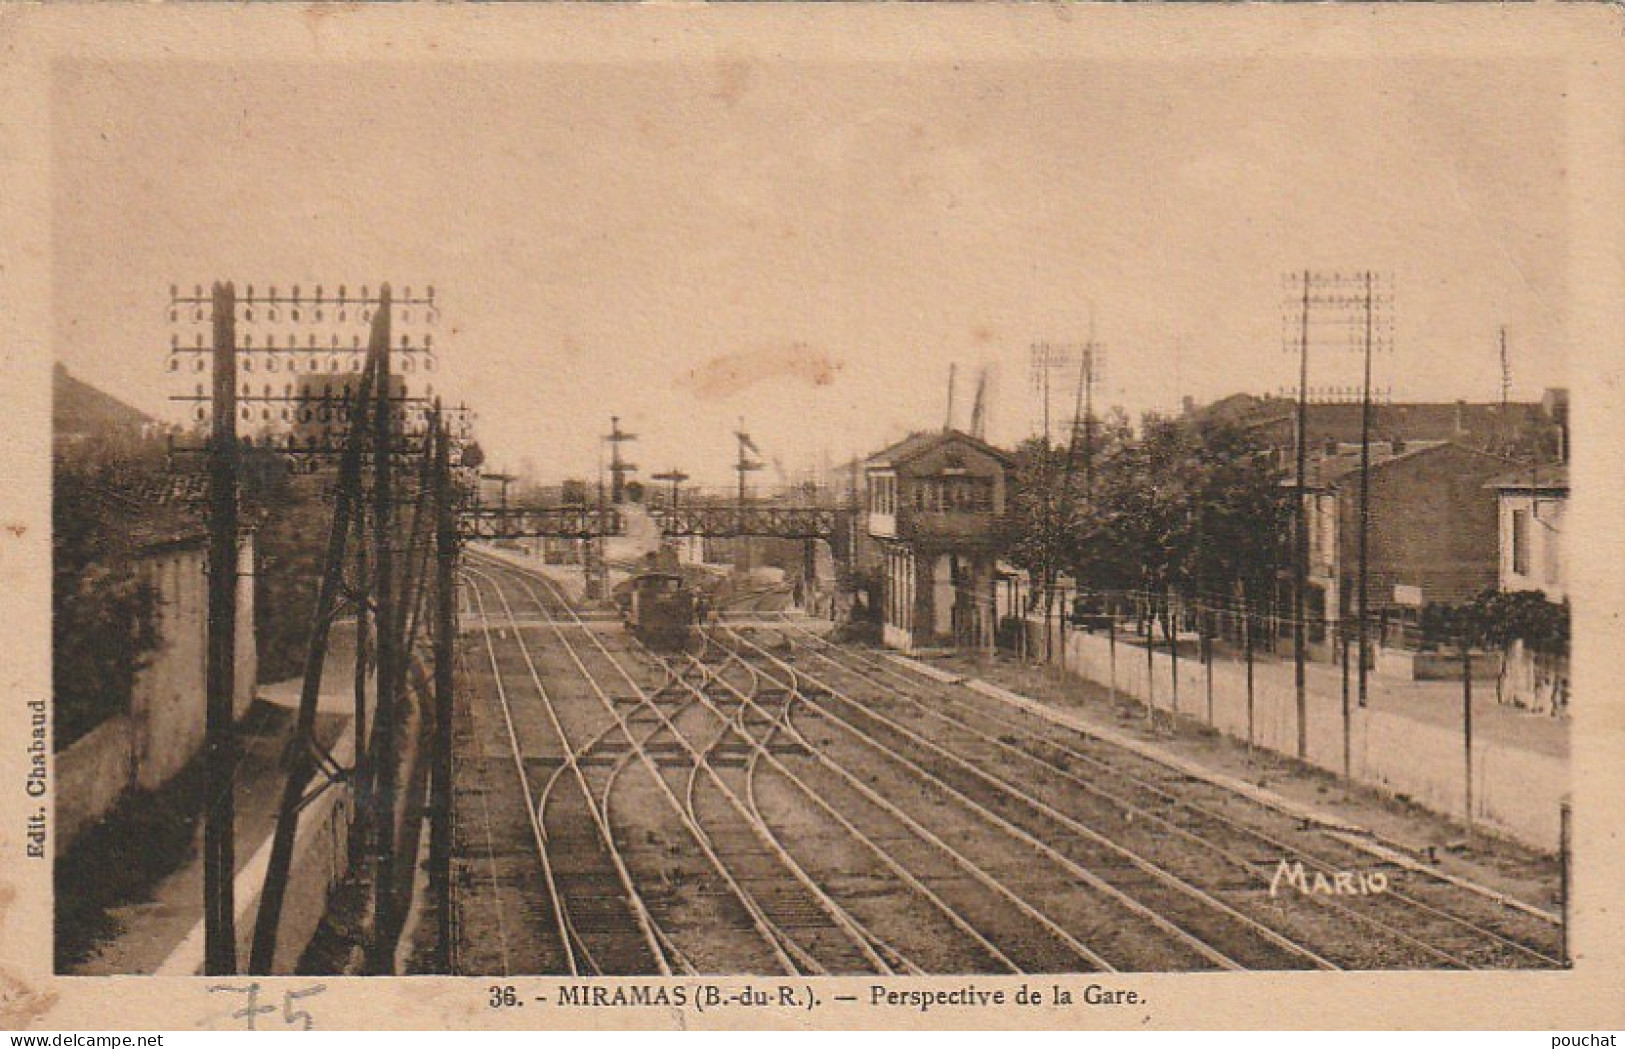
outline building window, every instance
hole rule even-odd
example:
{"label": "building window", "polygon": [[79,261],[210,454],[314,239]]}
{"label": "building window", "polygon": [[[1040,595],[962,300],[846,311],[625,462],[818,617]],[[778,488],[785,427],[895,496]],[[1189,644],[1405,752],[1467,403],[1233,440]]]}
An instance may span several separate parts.
{"label": "building window", "polygon": [[954,512],[989,513],[993,511],[993,483],[991,478],[981,477],[950,477],[941,482],[941,510]]}
{"label": "building window", "polygon": [[1514,509],[1511,516],[1512,564],[1513,573],[1522,576],[1530,575],[1529,524],[1529,511],[1521,509]]}
{"label": "building window", "polygon": [[888,476],[871,477],[872,493],[871,507],[874,514],[888,515],[896,513],[897,489],[896,477]]}

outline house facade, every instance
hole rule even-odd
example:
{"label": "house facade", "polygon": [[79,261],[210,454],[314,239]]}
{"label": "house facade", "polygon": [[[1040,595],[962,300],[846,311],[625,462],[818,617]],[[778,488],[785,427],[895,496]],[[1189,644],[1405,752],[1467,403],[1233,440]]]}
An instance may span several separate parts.
{"label": "house facade", "polygon": [[1568,471],[1565,465],[1550,465],[1527,469],[1499,477],[1489,485],[1496,497],[1498,516],[1498,588],[1504,591],[1539,591],[1552,603],[1560,603],[1568,597],[1568,570],[1564,537],[1569,491]]}
{"label": "house facade", "polygon": [[904,650],[990,640],[995,623],[993,611],[995,567],[1007,497],[1007,476],[1011,462],[1007,454],[959,430],[915,434],[866,460],[866,534],[877,548],[882,580],[882,637],[885,644]]}
{"label": "house facade", "polygon": [[[1487,483],[1505,472],[1509,463],[1499,457],[1449,442],[1409,446],[1386,442],[1371,451],[1366,539],[1366,590],[1368,611],[1374,615],[1389,607],[1464,602],[1497,582],[1499,535],[1496,500]],[[1304,496],[1309,528],[1309,617],[1331,623],[1353,616],[1358,606],[1361,525],[1360,458],[1358,454],[1325,455],[1316,461]]]}

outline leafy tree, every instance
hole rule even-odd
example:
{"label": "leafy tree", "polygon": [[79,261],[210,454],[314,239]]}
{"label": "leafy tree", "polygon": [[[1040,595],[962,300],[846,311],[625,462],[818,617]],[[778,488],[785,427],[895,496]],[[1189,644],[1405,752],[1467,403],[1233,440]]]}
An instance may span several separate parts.
{"label": "leafy tree", "polygon": [[1567,655],[1570,638],[1570,610],[1568,602],[1553,603],[1538,591],[1502,591],[1492,588],[1480,593],[1469,608],[1475,637],[1480,644],[1506,649],[1519,640],[1532,651],[1551,656]]}
{"label": "leafy tree", "polygon": [[1020,446],[1012,489],[1009,557],[1043,586],[1049,570],[1068,572],[1087,590],[1139,592],[1148,598],[1147,611],[1162,620],[1165,632],[1172,632],[1170,597],[1177,594],[1215,602],[1242,595],[1255,608],[1270,591],[1279,569],[1287,562],[1292,516],[1291,494],[1271,456],[1255,435],[1233,423],[1145,416],[1136,435],[1120,411],[1097,427],[1092,490],[1085,498],[1077,460],[1072,461],[1069,490],[1066,449],[1045,448],[1039,439]]}
{"label": "leafy tree", "polygon": [[132,516],[146,506],[163,483],[161,448],[122,441],[117,444],[86,443],[56,458],[53,464],[53,584],[52,593],[54,746],[61,750],[103,722],[128,710],[134,682],[160,644],[158,593],[137,573],[129,523]]}

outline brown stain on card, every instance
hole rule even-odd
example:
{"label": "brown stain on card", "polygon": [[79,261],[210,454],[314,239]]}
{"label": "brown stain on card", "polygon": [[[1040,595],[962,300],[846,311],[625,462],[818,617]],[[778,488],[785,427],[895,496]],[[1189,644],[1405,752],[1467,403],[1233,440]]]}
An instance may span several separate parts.
{"label": "brown stain on card", "polygon": [[722,399],[736,394],[766,380],[787,380],[815,387],[832,385],[843,366],[842,362],[800,340],[790,344],[718,356],[682,374],[675,384],[703,399]]}
{"label": "brown stain on card", "polygon": [[749,88],[752,75],[752,62],[749,58],[739,55],[727,55],[718,58],[714,64],[713,71],[716,77],[716,86],[712,93],[712,97],[721,101],[729,107],[736,105],[743,97]]}

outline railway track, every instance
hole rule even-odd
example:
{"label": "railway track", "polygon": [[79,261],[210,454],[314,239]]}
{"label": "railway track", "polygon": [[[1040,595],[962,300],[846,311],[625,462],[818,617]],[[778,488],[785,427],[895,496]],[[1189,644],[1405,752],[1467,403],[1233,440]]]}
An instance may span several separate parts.
{"label": "railway track", "polygon": [[[1113,954],[1133,968],[1239,968],[1242,964],[1160,914],[1141,905],[1107,881],[1002,818],[987,806],[975,806],[972,811],[993,821],[997,828],[1036,848],[1055,867],[1039,873],[1013,865],[1001,842],[982,843],[977,846],[992,855],[975,862],[911,815],[862,783],[852,772],[823,755],[820,748],[808,747],[808,753],[840,778],[840,784],[900,822],[913,837],[945,854],[985,890],[971,897],[982,910],[981,920],[1008,927],[1019,919],[1027,921],[1008,937],[1012,945],[999,953],[1005,958],[1019,951],[1024,959],[1009,963],[1026,971],[1112,970],[1121,967],[1070,930],[1088,929],[1090,937],[1108,941]],[[1264,932],[1260,937],[1298,963],[1330,967],[1310,953]],[[793,698],[801,698],[801,686],[793,678],[786,683]],[[988,901],[1000,902],[1007,913],[986,914]],[[1167,874],[1141,863],[1142,873],[1166,879]],[[751,702],[750,692],[729,686],[742,702]],[[827,786],[807,791],[814,798],[831,793]],[[784,721],[793,726],[793,711],[786,711]],[[556,605],[568,613],[568,607],[554,594]],[[905,795],[912,784],[900,784],[898,793]],[[929,871],[936,856],[922,858]],[[893,835],[891,848],[898,848],[899,835]],[[608,658],[601,640],[594,645]],[[911,773],[925,772],[919,766],[910,766]],[[1048,912],[1059,912],[1064,918],[1058,921]],[[856,811],[859,806],[843,806],[843,810]],[[1020,881],[1021,893],[1011,886]],[[1087,891],[1077,892],[1080,881]],[[725,683],[716,673],[712,680]]]}
{"label": "railway track", "polygon": [[[594,785],[589,781],[583,757],[610,734],[606,728],[590,736],[586,747],[574,747],[510,613],[506,630],[494,628],[485,595],[488,590],[501,599],[492,577],[472,569],[465,572],[509,745],[515,775],[531,835],[541,885],[564,972],[575,975],[673,974],[672,964],[600,810]],[[510,694],[508,683],[514,676],[529,684],[529,694]],[[568,855],[568,866],[555,870],[554,854]],[[541,791],[536,788],[536,773],[547,771]],[[499,632],[507,654],[499,655]],[[543,724],[552,730],[549,738],[539,730]],[[557,789],[566,780],[574,790]],[[541,719],[528,716],[539,710]]]}
{"label": "railway track", "polygon": [[[525,872],[488,812],[502,788],[458,802],[475,815],[464,848],[478,855],[481,825],[500,964],[579,974],[1182,971],[1208,969],[1556,967],[1550,924],[1533,907],[1520,910],[1403,864],[1381,865],[1351,844],[1109,742],[831,642],[789,619],[715,624],[683,653],[651,652],[616,627],[579,614],[548,577],[472,556],[464,580],[500,714],[479,733],[487,751],[505,743],[512,767],[507,794],[524,799],[532,834]],[[1386,891],[1356,897],[1269,891],[1283,863],[1326,878],[1381,869]],[[536,946],[536,927],[550,929],[551,951]],[[526,884],[537,890],[530,904],[512,898]]]}
{"label": "railway track", "polygon": [[1324,951],[1346,967],[1559,968],[1553,921],[1532,908],[1511,906],[1504,898],[1408,865],[1377,861],[1348,841],[1304,830],[1292,816],[1240,799],[1215,785],[1204,784],[1098,739],[1065,729],[1027,712],[990,705],[986,697],[937,682],[888,661],[866,657],[792,625],[787,627],[827,673],[853,687],[867,686],[893,714],[927,718],[936,739],[964,740],[997,752],[1003,763],[1053,787],[1045,793],[1074,813],[1110,830],[1114,837],[1177,856],[1176,844],[1207,862],[1193,868],[1190,875],[1224,892],[1223,871],[1246,880],[1235,896],[1239,904],[1252,900],[1279,875],[1281,862],[1301,864],[1308,878],[1320,874],[1335,886],[1340,873],[1382,874],[1385,891],[1351,897],[1292,892],[1270,898],[1281,905],[1256,908],[1280,929],[1337,945]]}
{"label": "railway track", "polygon": [[[628,867],[653,887],[645,890],[659,937],[694,971],[803,973],[912,971],[907,961],[886,962],[876,950],[875,942],[842,916],[811,880],[798,873],[766,827],[723,778],[711,756],[728,727],[727,719],[691,703],[666,711],[656,697],[671,698],[670,681],[653,688],[643,685],[545,580],[546,597],[529,579],[514,578],[559,644],[551,648],[574,665],[578,677],[615,721],[619,733],[602,732],[587,746],[616,753],[601,784],[594,789],[605,824],[613,826],[617,804],[625,805],[630,770],[641,765],[646,789],[650,785],[682,823],[726,892],[701,884],[691,893],[672,893],[670,862],[681,862],[688,849],[668,849],[666,867],[622,841]],[[737,941],[718,943],[719,931],[753,929],[771,960]],[[717,913],[679,915],[678,896],[705,901]],[[726,863],[716,845],[725,839],[729,849]],[[512,614],[512,604],[496,583],[506,610]],[[616,711],[617,701],[631,708],[629,715]]]}
{"label": "railway track", "polygon": [[1147,969],[1337,968],[1309,947],[1282,937],[1149,860],[1120,846],[1017,785],[981,770],[976,761],[948,750],[902,725],[879,719],[827,681],[803,669],[794,668],[768,650],[730,630],[731,639],[775,665],[781,680],[805,678],[806,710],[831,731],[815,737],[821,747],[834,747],[842,737],[880,760],[875,766],[899,770],[977,826],[1006,852],[1016,845],[1024,881],[1035,882],[1044,871],[1071,890],[1043,894],[1047,908],[1066,915],[1067,926],[1090,929],[1097,940],[1120,927],[1133,933],[1113,937],[1101,968],[1142,970]]}

